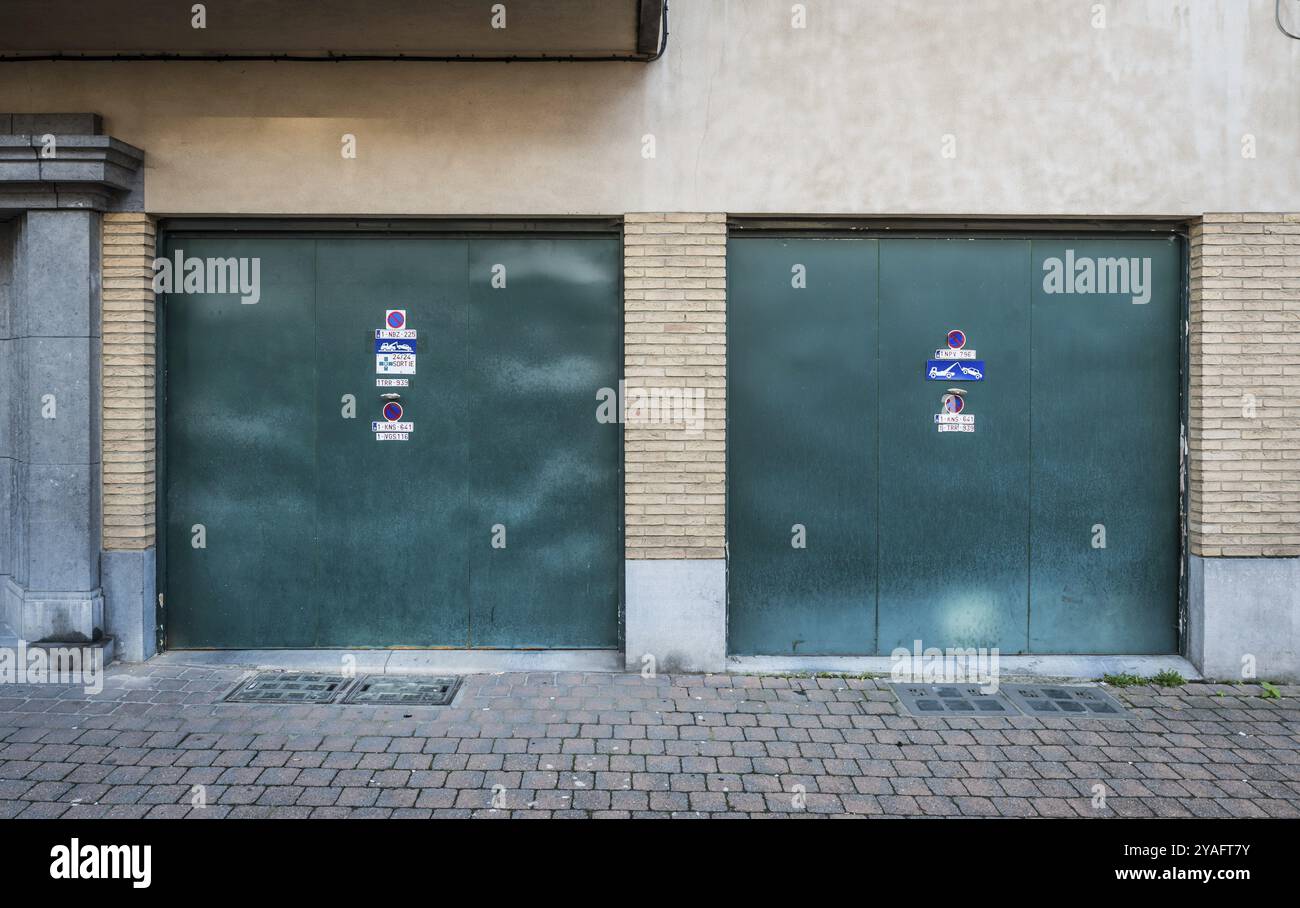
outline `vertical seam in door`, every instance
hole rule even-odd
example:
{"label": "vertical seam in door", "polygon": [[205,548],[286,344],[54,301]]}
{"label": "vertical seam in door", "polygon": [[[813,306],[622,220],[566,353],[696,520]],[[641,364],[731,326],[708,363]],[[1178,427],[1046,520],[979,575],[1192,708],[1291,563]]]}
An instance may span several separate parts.
{"label": "vertical seam in door", "polygon": [[320,565],[320,521],[319,506],[321,494],[319,457],[320,448],[319,420],[320,416],[319,359],[319,240],[312,240],[313,292],[312,324],[313,328],[313,425],[312,444],[314,488],[313,503],[313,597],[315,618],[314,645],[320,647],[321,620],[320,597],[321,588]]}
{"label": "vertical seam in door", "polygon": [[880,429],[880,392],[881,384],[880,365],[881,275],[881,249],[884,241],[875,240],[876,269],[875,324],[876,337],[875,364],[874,373],[876,378],[874,392],[876,412],[876,419],[873,427],[875,446],[875,492],[877,501],[875,514],[876,560],[874,567],[875,597],[874,632],[873,651],[878,655],[881,649],[879,631],[881,606],[880,599],[881,554],[880,547],[881,502]]}
{"label": "vertical seam in door", "polygon": [[[155,496],[155,600],[153,604],[153,629],[157,651],[161,653],[167,651],[167,633],[171,623],[165,608],[166,597],[169,593],[170,575],[167,570],[168,552],[167,540],[168,526],[168,490],[167,475],[170,458],[167,422],[169,407],[167,363],[167,345],[169,338],[167,327],[167,294],[160,293],[155,296],[154,310],[155,320],[154,352],[155,356],[155,447],[157,454],[155,478],[153,487]],[[161,251],[170,257],[170,236],[165,233],[155,239],[154,256]],[[163,607],[159,606],[158,595],[161,591]]]}
{"label": "vertical seam in door", "polygon": [[1178,490],[1177,567],[1178,575],[1176,601],[1176,651],[1184,656],[1189,628],[1190,541],[1189,528],[1190,464],[1187,447],[1190,431],[1190,254],[1190,236],[1181,236],[1175,240],[1179,251],[1179,300],[1177,315],[1179,345],[1178,356],[1178,433],[1177,482]]}
{"label": "vertical seam in door", "polygon": [[1025,266],[1028,322],[1027,365],[1028,405],[1028,436],[1027,493],[1026,583],[1026,630],[1025,653],[1034,651],[1031,644],[1033,571],[1032,552],[1034,505],[1033,479],[1034,469],[1034,416],[1033,345],[1034,341],[1033,326],[1033,281],[1034,239],[1028,241],[1028,261]]}
{"label": "vertical seam in door", "polygon": [[466,238],[464,242],[465,255],[464,264],[464,303],[465,309],[464,332],[464,386],[462,424],[465,435],[465,450],[466,456],[464,466],[465,487],[466,553],[466,631],[465,644],[467,648],[473,648],[473,608],[474,598],[472,578],[474,536],[473,527],[472,495],[473,473],[471,466],[473,461],[472,398],[474,392],[471,359],[472,276],[470,272],[471,250],[474,240]]}
{"label": "vertical seam in door", "polygon": [[[730,466],[732,450],[731,414],[732,398],[731,385],[733,374],[731,327],[731,280],[733,257],[733,239],[729,228],[725,242],[723,336],[724,360],[723,391],[724,395],[723,510],[724,612],[723,620],[724,658],[729,658],[734,652],[731,628],[731,523],[731,473]],[[626,239],[624,226],[623,242],[620,251],[620,374],[625,377],[627,371],[626,354],[626,296],[625,283]],[[627,554],[626,529],[623,529],[621,545],[621,560],[624,566],[622,583],[623,607],[622,623],[625,637],[626,619],[626,566]],[[624,463],[626,457],[622,407],[620,401],[620,462]],[[623,488],[623,500],[620,523],[626,523],[626,469],[624,464],[622,480]]]}

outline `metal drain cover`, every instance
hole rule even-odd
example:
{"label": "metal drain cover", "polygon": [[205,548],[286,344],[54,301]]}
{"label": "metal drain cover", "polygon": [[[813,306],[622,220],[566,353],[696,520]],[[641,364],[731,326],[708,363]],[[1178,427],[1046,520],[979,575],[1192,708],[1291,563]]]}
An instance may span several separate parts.
{"label": "metal drain cover", "polygon": [[1060,685],[1004,684],[1000,689],[1027,715],[1041,716],[1046,715],[1073,715],[1092,718],[1126,718],[1126,710],[1118,700],[1100,688]]}
{"label": "metal drain cover", "polygon": [[367,675],[350,690],[343,702],[347,704],[376,705],[443,706],[451,703],[462,680],[458,677],[440,677],[401,675]]}
{"label": "metal drain cover", "polygon": [[985,693],[980,685],[964,684],[924,684],[894,683],[888,685],[899,699],[907,713],[914,716],[1010,716],[1018,714],[1015,708],[1002,693]]}
{"label": "metal drain cover", "polygon": [[347,684],[349,679],[342,675],[302,672],[271,672],[258,673],[235,688],[225,699],[235,702],[290,703],[330,703]]}

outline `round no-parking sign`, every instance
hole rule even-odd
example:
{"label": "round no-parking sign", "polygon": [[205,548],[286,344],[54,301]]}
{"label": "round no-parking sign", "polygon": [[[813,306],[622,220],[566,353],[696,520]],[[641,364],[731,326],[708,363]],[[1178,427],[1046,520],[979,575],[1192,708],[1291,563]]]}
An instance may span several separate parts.
{"label": "round no-parking sign", "polygon": [[405,310],[386,310],[386,316],[385,321],[388,328],[394,330],[399,330],[405,327],[406,321],[406,314]]}
{"label": "round no-parking sign", "polygon": [[402,419],[403,413],[403,408],[399,403],[393,402],[389,402],[384,405],[383,412],[384,419],[390,422],[396,422]]}

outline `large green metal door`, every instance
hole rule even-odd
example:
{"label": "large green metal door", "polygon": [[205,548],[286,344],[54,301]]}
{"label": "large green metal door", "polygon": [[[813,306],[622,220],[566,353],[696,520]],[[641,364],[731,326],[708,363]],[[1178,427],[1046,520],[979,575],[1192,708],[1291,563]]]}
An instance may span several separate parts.
{"label": "large green metal door", "polygon": [[[882,242],[880,250],[880,652],[922,646],[998,646],[1005,652],[1025,651],[1027,630],[1029,478],[1029,242],[1001,240],[913,239]],[[927,381],[925,365],[952,329],[961,329],[985,366],[983,382]],[[966,390],[965,413],[975,417],[974,433],[938,433],[932,417],[942,410],[941,396],[952,386]]]}
{"label": "large green metal door", "polygon": [[876,614],[876,242],[871,240],[745,239],[729,243],[729,484],[728,511],[730,597],[729,632],[732,650],[745,653],[845,654],[874,651]]}
{"label": "large green metal door", "polygon": [[618,563],[621,559],[618,426],[596,421],[597,390],[618,387],[620,347],[619,286],[620,249],[617,240],[479,240],[472,241],[469,254],[470,428],[472,459],[470,471],[472,638],[481,646],[600,647],[617,643]]}
{"label": "large green metal door", "polygon": [[[596,421],[597,389],[617,386],[620,347],[617,239],[456,239],[423,237],[259,238],[173,236],[166,251],[201,258],[259,258],[262,298],[250,306],[227,294],[166,296],[166,482],[164,580],[169,647],[541,646],[606,647],[616,644],[620,550],[619,427]],[[403,309],[418,338],[418,369],[405,388],[376,387],[374,342],[387,309]],[[377,441],[370,423],[383,420],[384,394],[396,394],[413,429],[406,441]],[[492,286],[495,265],[503,265],[502,288]]]}
{"label": "large green metal door", "polygon": [[[730,650],[739,654],[888,653],[898,647],[998,647],[1003,653],[1163,653],[1177,648],[1181,250],[1175,239],[898,238],[878,241],[744,237],[729,243],[728,513]],[[928,380],[925,364],[958,328],[982,365],[980,381]],[[974,432],[938,432],[934,419],[952,388],[962,389],[963,416],[974,418]],[[1053,262],[1078,274],[1062,287],[1045,281]],[[792,523],[807,526],[807,551],[790,547]],[[807,290],[791,287],[790,269],[807,262]],[[833,529],[828,548],[813,528]]]}
{"label": "large green metal door", "polygon": [[227,646],[296,647],[314,645],[318,617],[312,601],[316,586],[316,354],[314,342],[315,247],[312,241],[185,238],[168,244],[165,254],[199,258],[260,258],[261,302],[244,306],[235,295],[191,293],[166,297],[166,480],[164,543],[166,566],[164,613],[170,645],[201,648]]}
{"label": "large green metal door", "polygon": [[[356,238],[320,241],[316,244],[317,302],[316,345],[318,370],[317,577],[318,646],[468,645],[468,417],[466,381],[466,240]],[[408,327],[417,332],[418,370],[407,388],[376,388],[373,337],[387,309],[405,309]],[[415,424],[408,442],[376,442],[370,422],[383,419],[383,393],[399,394],[405,420]],[[343,418],[349,395],[355,399],[355,418]]]}
{"label": "large green metal door", "polygon": [[[1178,542],[1179,398],[1181,251],[1176,240],[1035,240],[1032,254],[1033,330],[1032,372],[1033,466],[1032,470],[1030,649],[1036,652],[1165,653],[1177,651]],[[1101,265],[1090,293],[1047,293],[1044,263],[1076,261],[1076,271]],[[1134,264],[1148,274],[1143,288],[1151,297],[1143,303],[1130,274],[1126,292],[1116,291]]]}

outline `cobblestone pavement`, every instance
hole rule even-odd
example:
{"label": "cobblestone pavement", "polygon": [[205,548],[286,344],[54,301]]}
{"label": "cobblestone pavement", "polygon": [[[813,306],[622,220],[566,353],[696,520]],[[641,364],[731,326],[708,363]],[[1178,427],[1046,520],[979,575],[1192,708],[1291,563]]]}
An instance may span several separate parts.
{"label": "cobblestone pavement", "polygon": [[[171,659],[109,668],[102,693],[88,697],[79,686],[0,685],[0,817],[400,817],[725,816],[1300,817],[1300,687],[1282,687],[1283,699],[1263,699],[1257,686],[1193,684],[1173,689],[1138,687],[1115,692],[1133,708],[1130,721],[1077,718],[908,718],[881,681],[867,679],[676,675],[645,679],[637,675],[544,672],[468,676],[453,706],[440,708],[242,704],[219,702],[246,671],[187,666]],[[1093,807],[1096,785],[1104,785],[1105,807]],[[190,807],[200,785],[208,806]]]}

